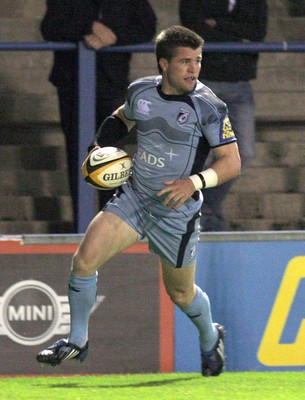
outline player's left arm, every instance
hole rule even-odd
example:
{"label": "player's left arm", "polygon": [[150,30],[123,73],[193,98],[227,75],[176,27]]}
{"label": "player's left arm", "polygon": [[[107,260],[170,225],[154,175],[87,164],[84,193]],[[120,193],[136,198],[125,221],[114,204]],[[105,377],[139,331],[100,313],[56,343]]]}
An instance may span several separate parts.
{"label": "player's left arm", "polygon": [[167,195],[163,202],[163,205],[177,209],[190,197],[191,197],[196,190],[205,189],[217,186],[238,176],[241,170],[241,165],[238,147],[235,141],[234,142],[212,149],[217,160],[207,169],[191,176],[185,179],[179,179],[172,181],[168,181],[162,182],[165,184],[165,188],[158,192],[157,196]]}
{"label": "player's left arm", "polygon": [[[217,185],[222,184],[236,177],[240,174],[241,170],[241,163],[238,148],[237,142],[233,142],[213,149],[212,150],[217,160],[210,166],[215,172],[217,176]],[[208,188],[206,186],[202,188]],[[204,170],[202,174],[204,175]]]}

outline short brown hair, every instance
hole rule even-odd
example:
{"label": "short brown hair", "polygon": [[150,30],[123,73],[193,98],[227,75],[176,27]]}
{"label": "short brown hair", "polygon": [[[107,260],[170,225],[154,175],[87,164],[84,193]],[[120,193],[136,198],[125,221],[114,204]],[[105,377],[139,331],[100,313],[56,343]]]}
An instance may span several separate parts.
{"label": "short brown hair", "polygon": [[204,42],[203,38],[193,31],[185,27],[178,25],[176,25],[163,30],[159,33],[156,39],[156,43],[155,50],[158,66],[159,71],[161,74],[161,69],[159,63],[160,58],[164,58],[169,61],[174,57],[176,53],[176,49],[179,47],[188,47],[194,49],[194,50],[201,46],[203,46]]}

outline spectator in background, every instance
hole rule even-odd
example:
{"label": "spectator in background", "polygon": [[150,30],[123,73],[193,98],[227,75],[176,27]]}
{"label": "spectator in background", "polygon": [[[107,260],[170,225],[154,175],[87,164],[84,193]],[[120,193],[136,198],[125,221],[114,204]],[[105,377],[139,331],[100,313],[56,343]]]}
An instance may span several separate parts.
{"label": "spectator in background", "polygon": [[[136,44],[151,41],[155,33],[156,25],[156,16],[148,0],[85,0],[47,0],[47,8],[41,24],[41,32],[44,39],[48,41],[63,42],[77,42],[83,40],[88,47],[97,50],[107,46]],[[76,51],[54,51],[54,63],[49,80],[57,89],[62,128],[66,139],[66,149],[68,161],[69,179],[74,215],[74,230],[77,230],[78,188],[78,145],[78,62]],[[106,53],[98,52],[97,57],[96,80],[96,129],[100,126],[103,120],[124,102],[124,96],[128,86],[128,78],[131,54],[127,53]],[[100,208],[104,205],[112,195],[114,191],[104,191],[99,193]]]}
{"label": "spectator in background", "polygon": [[[216,53],[204,53],[202,67],[199,79],[205,84],[221,99],[227,104],[231,123],[238,142],[242,165],[242,171],[249,166],[255,155],[255,107],[250,80],[255,79],[257,71],[258,53]],[[180,0],[179,12],[181,23],[199,34],[207,42],[237,42],[262,41],[266,35],[268,10],[266,0]],[[229,229],[224,213],[224,201],[235,179],[216,187],[204,190],[204,202],[202,207],[201,230],[206,231],[225,231]],[[206,168],[214,161],[211,153],[206,164]]]}

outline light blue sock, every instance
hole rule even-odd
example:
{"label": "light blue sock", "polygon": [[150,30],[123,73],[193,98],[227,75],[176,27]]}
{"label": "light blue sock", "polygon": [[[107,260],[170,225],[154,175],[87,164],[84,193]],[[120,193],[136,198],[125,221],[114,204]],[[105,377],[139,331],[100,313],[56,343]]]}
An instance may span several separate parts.
{"label": "light blue sock", "polygon": [[86,343],[88,339],[88,327],[90,314],[91,310],[95,303],[97,291],[97,273],[92,276],[86,277],[82,276],[78,276],[71,272],[69,280],[69,285],[68,294],[71,318],[71,325],[69,339],[70,342],[82,348]]}
{"label": "light blue sock", "polygon": [[191,304],[181,309],[190,319],[199,330],[199,334],[200,344],[203,351],[210,351],[213,347],[218,339],[218,335],[217,330],[213,324],[211,313],[210,304],[209,299],[206,293],[201,290],[197,285],[196,288],[196,294]]}

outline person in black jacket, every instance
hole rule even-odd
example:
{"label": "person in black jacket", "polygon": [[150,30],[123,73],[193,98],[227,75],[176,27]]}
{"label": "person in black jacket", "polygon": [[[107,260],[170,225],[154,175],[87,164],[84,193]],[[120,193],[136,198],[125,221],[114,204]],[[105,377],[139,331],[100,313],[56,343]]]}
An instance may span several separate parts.
{"label": "person in black jacket", "polygon": [[[256,78],[257,71],[258,53],[218,53],[212,52],[203,54],[202,68],[199,79],[205,84],[222,100],[227,104],[231,123],[237,139],[242,163],[242,172],[250,164],[254,157],[255,151],[255,107],[252,89],[250,81]],[[180,0],[179,11],[181,24],[195,31],[207,42],[234,42],[263,41],[266,35],[268,11],[266,0]],[[225,217],[223,208],[225,199],[235,179],[217,187],[205,190],[204,195],[205,200],[202,207],[202,214],[201,223],[203,231],[228,231],[228,224]],[[211,158],[206,165],[212,162]]]}
{"label": "person in black jacket", "polygon": [[[152,40],[156,30],[156,16],[148,0],[47,0],[47,9],[41,23],[41,34],[46,41],[65,42],[77,42],[83,40],[88,47],[97,50],[107,46],[116,45],[129,45],[147,42]],[[77,158],[78,150],[78,106],[78,60],[76,51],[54,51],[54,61],[49,80],[57,89],[59,104],[61,123],[66,140],[66,149],[68,161],[69,179],[74,215],[74,230],[77,230],[78,166]],[[128,77],[131,57],[131,53],[107,53],[97,52],[96,81],[96,129],[100,126],[103,120],[117,108],[123,102],[128,85]],[[114,191],[104,191],[99,194],[100,208],[104,205],[112,195]]]}

